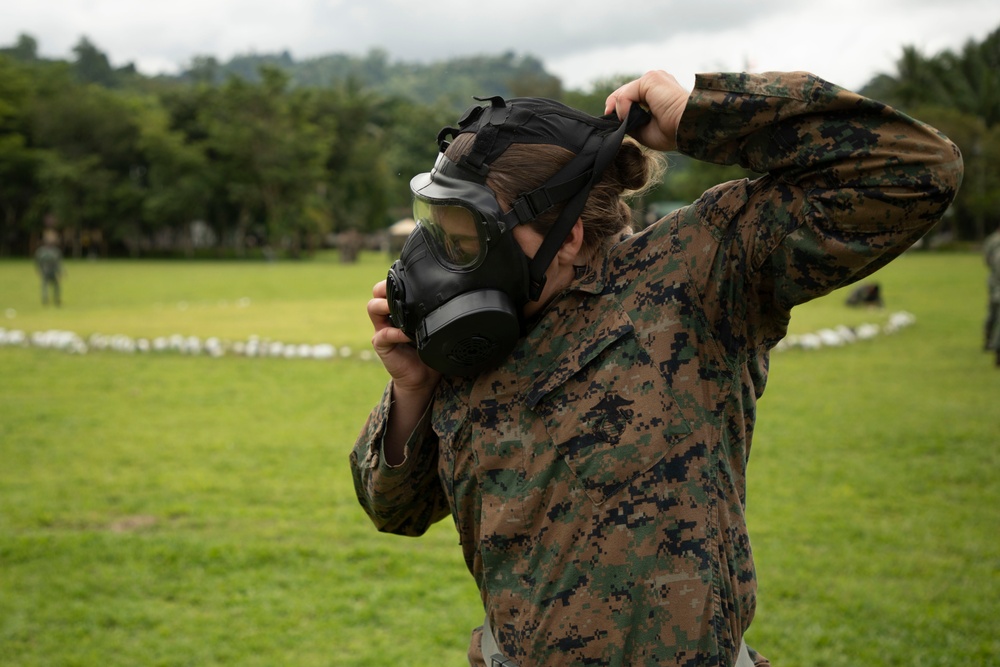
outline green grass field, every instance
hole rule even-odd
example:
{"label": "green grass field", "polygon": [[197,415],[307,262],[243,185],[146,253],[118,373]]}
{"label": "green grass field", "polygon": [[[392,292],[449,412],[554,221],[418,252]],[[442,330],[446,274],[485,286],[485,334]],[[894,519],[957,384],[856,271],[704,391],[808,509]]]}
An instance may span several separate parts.
{"label": "green grass field", "polygon": [[[92,352],[82,355],[32,347],[0,347],[0,666],[344,665],[461,665],[470,629],[482,621],[478,595],[462,563],[454,529],[447,520],[418,540],[375,532],[355,500],[346,454],[387,379],[379,364],[355,356],[327,361]],[[847,310],[839,292],[797,311],[791,330],[802,333],[840,324],[881,323],[896,309],[915,314],[915,326],[845,347],[775,353],[751,457],[748,510],[760,582],[759,614],[747,640],[780,665],[1000,665],[1000,372],[981,349],[986,270],[977,254],[905,256],[878,275],[888,302],[886,312]],[[325,258],[303,263],[68,262],[62,309],[40,307],[32,266],[26,261],[0,261],[0,328],[155,337],[175,334],[239,340],[255,335],[276,340],[367,348],[371,330],[364,309],[372,283],[384,276],[388,259],[372,254],[350,267]]]}

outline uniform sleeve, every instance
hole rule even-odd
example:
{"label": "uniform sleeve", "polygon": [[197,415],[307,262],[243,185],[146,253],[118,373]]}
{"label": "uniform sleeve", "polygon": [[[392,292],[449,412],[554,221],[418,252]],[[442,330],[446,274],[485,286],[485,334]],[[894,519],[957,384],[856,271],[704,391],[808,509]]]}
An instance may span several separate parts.
{"label": "uniform sleeve", "polygon": [[372,411],[350,455],[350,461],[357,498],[379,531],[411,536],[421,536],[432,524],[448,515],[449,510],[437,472],[438,443],[430,424],[431,406],[426,412],[405,446],[403,463],[397,466],[388,466],[382,452],[382,444],[391,404],[391,383],[386,389],[380,402]]}
{"label": "uniform sleeve", "polygon": [[[937,131],[885,105],[846,90],[807,73],[699,75],[676,135],[680,151],[697,159],[722,164],[738,164],[764,176],[737,189],[744,195],[733,214],[708,219],[719,226],[711,231],[722,248],[739,246],[740,257],[730,257],[745,271],[743,287],[772,312],[785,313],[792,307],[873,273],[911,246],[938,221],[956,194],[963,174],[962,158],[956,146]],[[705,194],[708,199],[734,191],[723,189]]]}

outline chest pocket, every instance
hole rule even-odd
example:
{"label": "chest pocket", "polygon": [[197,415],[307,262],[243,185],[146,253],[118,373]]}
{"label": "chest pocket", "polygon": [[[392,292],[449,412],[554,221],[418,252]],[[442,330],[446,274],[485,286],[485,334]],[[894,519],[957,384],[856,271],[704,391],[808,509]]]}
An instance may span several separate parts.
{"label": "chest pocket", "polygon": [[616,325],[603,327],[597,335],[581,341],[578,354],[565,357],[559,367],[537,381],[528,393],[527,404],[540,417],[555,447],[590,499],[599,506],[665,457],[673,445],[692,430],[679,411],[664,377],[636,338],[630,321],[622,313]]}

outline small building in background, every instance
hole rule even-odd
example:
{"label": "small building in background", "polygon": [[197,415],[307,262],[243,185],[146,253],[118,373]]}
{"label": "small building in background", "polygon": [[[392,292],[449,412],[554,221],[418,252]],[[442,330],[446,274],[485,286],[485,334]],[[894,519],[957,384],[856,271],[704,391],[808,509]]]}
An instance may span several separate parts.
{"label": "small building in background", "polygon": [[406,240],[410,234],[416,227],[416,222],[410,218],[404,218],[391,225],[388,230],[389,234],[388,253],[394,256],[399,255]]}

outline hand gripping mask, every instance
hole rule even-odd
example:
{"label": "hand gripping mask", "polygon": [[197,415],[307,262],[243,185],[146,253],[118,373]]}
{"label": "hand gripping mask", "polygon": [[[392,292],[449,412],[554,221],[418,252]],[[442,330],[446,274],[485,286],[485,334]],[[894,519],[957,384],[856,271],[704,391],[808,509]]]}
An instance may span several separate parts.
{"label": "hand gripping mask", "polygon": [[[625,122],[619,122],[613,115],[597,118],[545,98],[476,99],[490,104],[474,106],[459,120],[459,128],[444,128],[438,135],[440,153],[432,171],[415,176],[410,182],[417,225],[388,273],[387,288],[391,322],[412,339],[423,363],[446,375],[473,376],[497,364],[510,353],[522,333],[524,305],[541,297],[546,270],[581,213],[589,193],[615,155],[626,133],[650,119],[636,103]],[[486,181],[493,161],[513,143],[555,144],[574,152],[576,156],[542,186],[518,196],[509,210],[504,212]],[[560,204],[564,207],[533,259],[526,257],[510,231],[517,225],[528,222]],[[446,158],[447,137],[470,132],[476,134],[471,150],[456,162]]]}

